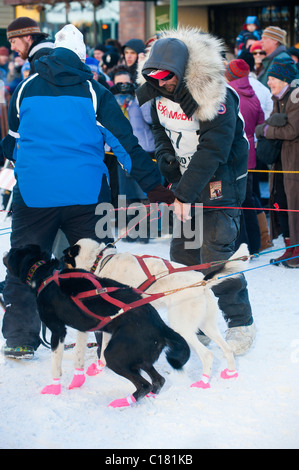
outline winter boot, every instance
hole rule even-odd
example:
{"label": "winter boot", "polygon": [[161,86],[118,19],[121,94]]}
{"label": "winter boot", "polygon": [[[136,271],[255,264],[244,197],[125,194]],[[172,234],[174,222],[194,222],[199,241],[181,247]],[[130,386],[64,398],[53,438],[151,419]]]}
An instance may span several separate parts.
{"label": "winter boot", "polygon": [[251,347],[256,336],[256,328],[255,323],[250,324],[252,325],[247,326],[243,326],[228,328],[226,335],[226,341],[233,351],[234,355],[241,355],[247,352]]}
{"label": "winter boot", "polygon": [[290,245],[290,238],[284,238],[285,245],[287,249],[286,250],[281,256],[275,259],[271,259],[270,262],[270,263],[276,265],[274,266],[279,266],[283,261],[292,257],[294,248],[288,248]]}
{"label": "winter boot", "polygon": [[268,226],[265,212],[262,212],[257,214],[258,223],[260,230],[260,252],[273,246],[270,235]]}
{"label": "winter boot", "polygon": [[32,359],[34,355],[34,348],[30,346],[10,347],[5,344],[2,349],[2,354],[6,357],[16,359]]}
{"label": "winter boot", "polygon": [[282,264],[287,267],[290,268],[299,268],[299,247],[294,247],[293,249],[292,256],[291,254],[292,259],[286,260],[283,261]]}

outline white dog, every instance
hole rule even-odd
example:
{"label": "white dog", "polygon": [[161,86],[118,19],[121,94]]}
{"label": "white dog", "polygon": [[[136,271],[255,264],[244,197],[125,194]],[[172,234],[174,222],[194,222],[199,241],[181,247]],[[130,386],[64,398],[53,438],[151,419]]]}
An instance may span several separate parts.
{"label": "white dog", "polygon": [[[234,355],[231,349],[223,338],[219,330],[217,322],[218,305],[215,297],[210,287],[226,281],[217,277],[232,275],[246,269],[248,260],[250,259],[247,245],[243,244],[234,255],[230,258],[219,272],[206,282],[204,282],[204,274],[194,270],[175,272],[170,274],[163,259],[155,257],[145,257],[143,260],[150,274],[156,276],[156,280],[146,289],[146,294],[154,294],[177,290],[169,295],[163,296],[159,299],[152,302],[156,309],[166,306],[170,326],[181,335],[198,355],[202,362],[203,370],[201,380],[191,385],[200,388],[208,388],[213,359],[213,353],[199,341],[197,334],[200,330],[221,348],[227,361],[227,368],[221,374],[222,378],[237,377]],[[116,253],[116,249],[107,247],[90,239],[81,239],[72,247],[65,250],[65,262],[73,268],[91,270],[97,275],[115,280],[136,288],[140,286],[148,279],[138,260],[138,256],[127,253]],[[88,339],[81,336],[85,333],[79,333],[77,343],[82,354],[82,344]],[[102,354],[110,338],[104,333]],[[174,269],[185,268],[179,263],[169,263]],[[82,358],[79,359],[82,365]]]}

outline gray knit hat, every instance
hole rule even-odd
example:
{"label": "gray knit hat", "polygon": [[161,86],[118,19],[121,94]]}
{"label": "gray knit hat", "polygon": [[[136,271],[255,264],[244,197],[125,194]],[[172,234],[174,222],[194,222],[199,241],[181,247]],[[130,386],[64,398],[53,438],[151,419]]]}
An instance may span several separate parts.
{"label": "gray knit hat", "polygon": [[280,43],[284,45],[286,44],[286,38],[287,32],[284,30],[278,27],[274,26],[269,26],[264,30],[262,34],[262,38],[265,37],[269,38]]}

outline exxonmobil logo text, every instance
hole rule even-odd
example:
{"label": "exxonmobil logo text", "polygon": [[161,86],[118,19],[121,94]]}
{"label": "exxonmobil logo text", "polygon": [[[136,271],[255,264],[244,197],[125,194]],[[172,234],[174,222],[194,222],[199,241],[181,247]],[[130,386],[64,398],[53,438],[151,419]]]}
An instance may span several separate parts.
{"label": "exxonmobil logo text", "polygon": [[160,101],[158,101],[157,109],[161,114],[161,115],[166,117],[170,119],[187,121],[191,121],[193,120],[191,116],[188,120],[188,118],[185,113],[181,112],[174,111],[172,110],[168,110],[167,106]]}

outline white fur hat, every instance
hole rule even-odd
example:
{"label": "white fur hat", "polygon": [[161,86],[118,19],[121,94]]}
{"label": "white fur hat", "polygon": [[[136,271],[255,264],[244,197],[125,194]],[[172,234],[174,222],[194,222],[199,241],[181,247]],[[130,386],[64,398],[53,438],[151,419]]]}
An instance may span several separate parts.
{"label": "white fur hat", "polygon": [[84,62],[86,58],[86,47],[84,43],[83,35],[74,25],[70,24],[64,26],[60,31],[56,33],[54,46],[55,48],[60,47],[66,48],[72,51],[77,54],[79,58]]}

